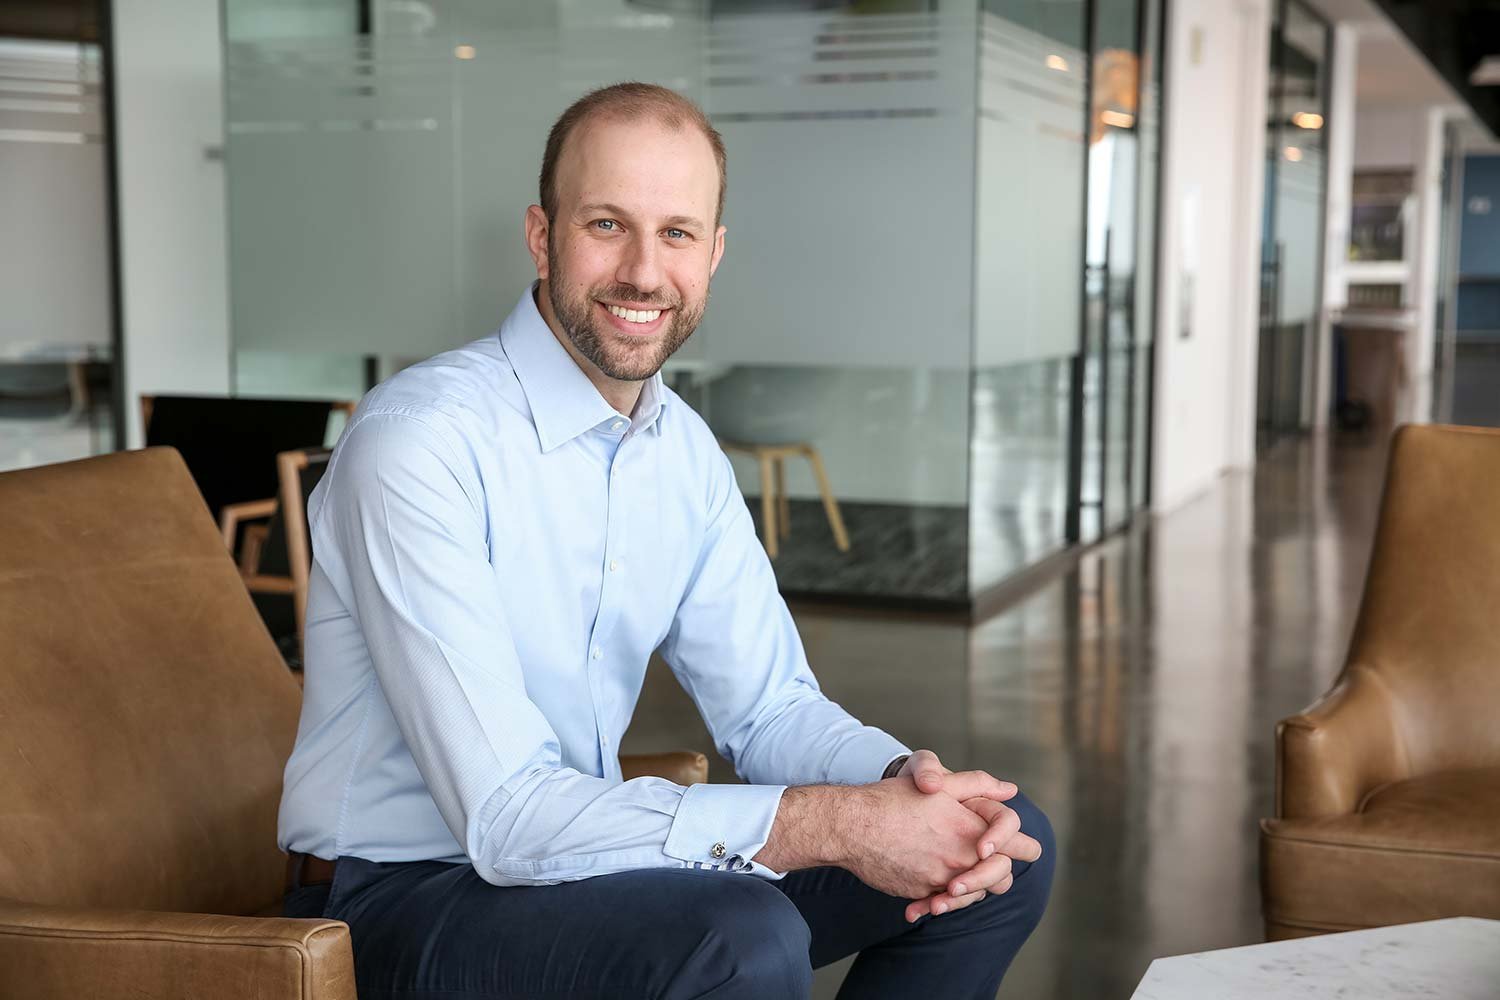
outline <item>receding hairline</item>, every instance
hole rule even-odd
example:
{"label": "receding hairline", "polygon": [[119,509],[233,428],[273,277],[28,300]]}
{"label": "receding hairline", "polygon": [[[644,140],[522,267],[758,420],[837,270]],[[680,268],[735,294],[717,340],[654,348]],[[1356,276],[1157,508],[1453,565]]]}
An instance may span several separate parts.
{"label": "receding hairline", "polygon": [[557,171],[564,154],[573,144],[574,134],[588,126],[607,123],[653,121],[671,131],[696,131],[708,144],[716,162],[719,184],[714,219],[715,227],[722,217],[727,181],[727,159],[722,138],[701,109],[690,98],[658,85],[629,82],[606,87],[587,93],[562,113],[551,128],[545,149],[539,181],[540,203],[549,221],[554,221],[558,210]]}

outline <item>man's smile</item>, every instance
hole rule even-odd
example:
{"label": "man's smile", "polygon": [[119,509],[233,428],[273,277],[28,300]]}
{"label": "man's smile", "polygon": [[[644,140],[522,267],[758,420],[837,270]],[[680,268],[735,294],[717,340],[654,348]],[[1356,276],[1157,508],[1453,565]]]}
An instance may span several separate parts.
{"label": "man's smile", "polygon": [[656,333],[670,317],[671,309],[623,304],[597,302],[613,327],[626,335],[641,337]]}

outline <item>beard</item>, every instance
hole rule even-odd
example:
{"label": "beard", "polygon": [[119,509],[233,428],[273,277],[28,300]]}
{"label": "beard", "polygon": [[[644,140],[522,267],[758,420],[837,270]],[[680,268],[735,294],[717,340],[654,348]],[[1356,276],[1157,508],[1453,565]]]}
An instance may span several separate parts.
{"label": "beard", "polygon": [[[665,290],[648,296],[631,285],[614,282],[595,286],[575,295],[559,258],[550,244],[548,250],[549,270],[548,295],[556,318],[576,350],[608,377],[621,381],[639,382],[652,377],[692,334],[700,322],[707,303],[707,293],[698,302],[686,303]],[[601,330],[593,306],[600,299],[624,300],[670,311],[668,321],[657,337],[634,344],[612,329]]]}

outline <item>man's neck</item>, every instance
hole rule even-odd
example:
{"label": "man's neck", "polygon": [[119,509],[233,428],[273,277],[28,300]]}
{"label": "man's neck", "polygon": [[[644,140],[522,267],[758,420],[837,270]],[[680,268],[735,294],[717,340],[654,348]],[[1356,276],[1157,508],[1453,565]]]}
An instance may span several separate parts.
{"label": "man's neck", "polygon": [[553,335],[603,398],[619,413],[632,417],[644,386],[644,381],[628,381],[611,378],[580,353],[562,328],[552,307],[545,281],[539,281],[533,292],[534,300],[542,317]]}

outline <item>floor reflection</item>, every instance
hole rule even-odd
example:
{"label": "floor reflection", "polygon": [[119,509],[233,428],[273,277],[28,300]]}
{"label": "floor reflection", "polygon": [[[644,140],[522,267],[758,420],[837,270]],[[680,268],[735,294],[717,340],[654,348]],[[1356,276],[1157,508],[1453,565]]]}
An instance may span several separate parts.
{"label": "floor reflection", "polygon": [[[1050,913],[1009,974],[1002,997],[1127,997],[1155,956],[1257,942],[1261,937],[1257,881],[1256,821],[1272,809],[1274,723],[1309,703],[1327,687],[1340,665],[1362,584],[1384,465],[1384,440],[1294,441],[1266,457],[1256,474],[1227,476],[1209,493],[1144,529],[1101,546],[1067,575],[981,627],[794,608],[819,680],[831,697],[914,745],[938,748],[953,767],[980,767],[1016,780],[1050,812],[1064,853]],[[712,746],[695,711],[663,666],[654,664],[624,750]],[[817,996],[833,998],[845,964],[818,973]],[[734,780],[729,766],[716,758],[714,780]]]}

